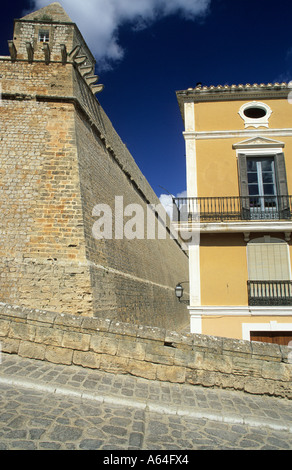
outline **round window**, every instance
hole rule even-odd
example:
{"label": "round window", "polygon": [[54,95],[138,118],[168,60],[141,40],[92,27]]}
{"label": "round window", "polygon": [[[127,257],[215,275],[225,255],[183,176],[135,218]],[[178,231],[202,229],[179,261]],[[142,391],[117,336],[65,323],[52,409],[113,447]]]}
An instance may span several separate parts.
{"label": "round window", "polygon": [[255,127],[268,127],[269,121],[272,111],[270,107],[265,103],[253,101],[253,102],[246,103],[242,105],[239,111],[240,116],[244,121],[246,127],[252,126]]}
{"label": "round window", "polygon": [[249,107],[251,108],[246,108],[244,111],[244,115],[249,118],[253,119],[257,119],[262,118],[265,116],[266,116],[267,112],[265,109],[258,107]]}

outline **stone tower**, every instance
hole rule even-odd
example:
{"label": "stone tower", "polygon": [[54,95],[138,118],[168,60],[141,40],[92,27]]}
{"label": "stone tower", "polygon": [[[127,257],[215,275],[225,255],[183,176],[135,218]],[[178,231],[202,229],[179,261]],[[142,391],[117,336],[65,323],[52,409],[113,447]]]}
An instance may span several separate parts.
{"label": "stone tower", "polygon": [[144,208],[159,201],[107,117],[95,95],[103,89],[94,73],[95,61],[78,28],[71,20],[59,3],[54,3],[15,21],[13,39],[8,42],[10,56],[0,58],[0,73],[2,89],[2,98],[0,110],[1,190],[0,300],[11,304],[76,315],[97,316],[156,326],[178,327],[187,321],[186,306],[177,302],[174,293],[174,285],[188,277],[187,257],[176,240],[118,239],[97,239],[93,237],[92,228],[95,221],[93,210],[96,204],[103,203],[114,209],[117,196],[122,197],[125,205],[135,203]]}

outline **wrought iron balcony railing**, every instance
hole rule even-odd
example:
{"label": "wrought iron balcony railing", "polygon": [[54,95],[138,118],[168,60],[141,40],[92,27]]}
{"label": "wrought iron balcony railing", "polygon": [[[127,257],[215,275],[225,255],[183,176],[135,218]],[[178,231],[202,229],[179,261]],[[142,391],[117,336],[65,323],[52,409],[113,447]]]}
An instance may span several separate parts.
{"label": "wrought iron balcony railing", "polygon": [[286,280],[280,281],[248,281],[247,285],[248,287],[248,302],[250,306],[278,306],[292,305],[292,281]]}
{"label": "wrought iron balcony railing", "polygon": [[292,220],[292,196],[286,196],[253,196],[243,197],[239,196],[221,197],[176,198],[173,198],[173,220],[178,222],[187,221],[201,221],[205,222],[226,221],[270,220]]}

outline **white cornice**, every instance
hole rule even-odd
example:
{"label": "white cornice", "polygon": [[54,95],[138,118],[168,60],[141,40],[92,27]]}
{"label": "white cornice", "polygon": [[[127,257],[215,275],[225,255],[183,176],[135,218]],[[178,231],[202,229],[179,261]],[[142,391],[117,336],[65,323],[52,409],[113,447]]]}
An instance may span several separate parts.
{"label": "white cornice", "polygon": [[234,130],[208,131],[191,132],[185,131],[183,133],[185,140],[192,139],[198,140],[211,139],[218,139],[241,138],[245,138],[257,136],[260,134],[263,135],[275,136],[284,137],[292,137],[292,128],[284,128],[282,129],[264,129]]}
{"label": "white cornice", "polygon": [[251,221],[229,222],[188,222],[172,223],[173,227],[182,234],[203,233],[242,233],[265,232],[283,232],[288,234],[292,232],[292,221],[286,221],[288,222],[273,220],[275,221],[267,220],[269,221],[261,220],[255,220]]}
{"label": "white cornice", "polygon": [[190,315],[217,316],[249,316],[292,316],[292,306],[227,306],[191,306],[191,304],[188,308]]}

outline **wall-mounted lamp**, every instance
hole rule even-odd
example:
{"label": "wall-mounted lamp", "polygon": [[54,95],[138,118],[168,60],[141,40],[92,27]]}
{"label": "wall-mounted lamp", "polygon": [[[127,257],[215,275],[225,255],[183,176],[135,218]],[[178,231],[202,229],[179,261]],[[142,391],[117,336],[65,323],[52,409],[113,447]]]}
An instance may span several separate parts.
{"label": "wall-mounted lamp", "polygon": [[183,288],[180,283],[178,283],[175,288],[175,294],[179,301],[180,301],[180,300],[183,295]]}
{"label": "wall-mounted lamp", "polygon": [[179,302],[188,303],[189,303],[189,300],[181,300],[182,297],[184,292],[184,289],[181,284],[185,283],[189,283],[189,281],[182,281],[177,284],[175,288],[175,294]]}

